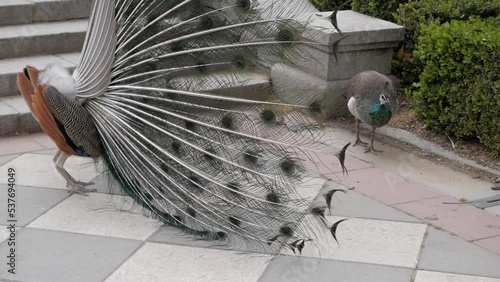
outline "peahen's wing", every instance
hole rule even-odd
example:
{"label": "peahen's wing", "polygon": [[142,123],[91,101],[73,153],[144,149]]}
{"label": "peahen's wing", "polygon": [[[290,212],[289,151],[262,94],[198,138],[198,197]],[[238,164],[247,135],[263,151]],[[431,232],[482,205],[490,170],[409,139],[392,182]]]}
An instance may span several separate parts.
{"label": "peahen's wing", "polygon": [[[114,176],[135,200],[165,222],[189,232],[213,239],[227,240],[232,243],[246,241],[244,248],[286,244],[295,248],[312,238],[309,227],[299,224],[303,220],[323,224],[326,203],[314,204],[311,197],[303,197],[312,191],[296,191],[309,175],[301,165],[301,159],[318,152],[314,142],[320,134],[312,129],[316,124],[311,115],[317,110],[282,104],[272,95],[272,88],[262,87],[249,92],[248,78],[267,71],[263,67],[278,63],[293,64],[295,60],[309,58],[300,35],[307,23],[285,17],[279,12],[294,10],[286,0],[269,0],[264,7],[249,0],[115,0],[116,40],[109,86],[84,104],[93,117],[103,143],[105,160]],[[99,38],[109,39],[108,29],[90,29],[87,42],[77,77],[90,81],[86,65],[108,61],[107,44],[99,44]],[[98,13],[108,7],[99,0],[91,22],[96,26],[109,26],[105,13]],[[297,104],[311,94],[314,89],[303,89],[302,96],[297,96]]]}

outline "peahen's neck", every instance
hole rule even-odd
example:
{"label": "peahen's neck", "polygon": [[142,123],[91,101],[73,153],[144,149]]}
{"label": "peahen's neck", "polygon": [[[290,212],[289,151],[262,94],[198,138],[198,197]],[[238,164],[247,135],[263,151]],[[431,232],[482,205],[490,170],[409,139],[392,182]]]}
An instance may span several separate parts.
{"label": "peahen's neck", "polygon": [[377,103],[373,105],[370,108],[369,114],[372,119],[372,125],[378,127],[382,126],[388,123],[390,120],[392,116],[392,109],[390,105],[386,104],[383,104]]}

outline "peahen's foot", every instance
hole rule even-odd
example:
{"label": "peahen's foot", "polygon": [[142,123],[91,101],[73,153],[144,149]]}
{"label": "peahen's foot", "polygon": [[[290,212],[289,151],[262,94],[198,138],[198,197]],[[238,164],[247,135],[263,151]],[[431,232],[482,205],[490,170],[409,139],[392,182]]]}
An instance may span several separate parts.
{"label": "peahen's foot", "polygon": [[76,193],[80,195],[87,196],[88,196],[87,193],[94,192],[98,191],[95,189],[84,188],[87,186],[92,185],[95,183],[93,182],[85,182],[77,181],[73,183],[69,182],[67,183],[68,193]]}
{"label": "peahen's foot", "polygon": [[368,152],[375,154],[373,155],[377,155],[378,152],[382,152],[382,150],[376,150],[374,147],[374,143],[375,127],[373,127],[372,130],[371,136],[370,143],[369,147],[365,150],[365,153],[369,153]]}
{"label": "peahen's foot", "polygon": [[384,151],[380,150],[377,150],[372,147],[374,146],[369,146],[365,151],[365,153],[369,153],[368,152],[375,154],[373,155],[377,155],[377,153],[380,153]]}
{"label": "peahen's foot", "polygon": [[362,140],[358,137],[353,145],[354,148],[356,145],[360,145],[364,147],[367,147],[368,145],[368,143],[361,141]]}

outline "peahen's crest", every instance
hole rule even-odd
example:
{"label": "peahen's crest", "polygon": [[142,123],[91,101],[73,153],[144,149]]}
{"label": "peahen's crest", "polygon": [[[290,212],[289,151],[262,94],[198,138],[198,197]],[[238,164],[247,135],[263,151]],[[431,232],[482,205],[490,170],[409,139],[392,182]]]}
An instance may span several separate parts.
{"label": "peahen's crest", "polygon": [[[170,225],[203,237],[242,245],[243,249],[285,245],[300,253],[306,243],[314,238],[312,225],[323,226],[335,236],[336,226],[326,222],[325,210],[330,208],[331,192],[320,203],[313,201],[315,195],[296,188],[312,182],[312,191],[319,191],[320,186],[303,166],[302,160],[320,152],[320,146],[314,142],[321,137],[315,117],[321,110],[321,105],[316,102],[307,107],[280,102],[272,93],[273,89],[244,90],[253,74],[266,74],[268,67],[276,63],[293,65],[296,61],[310,58],[306,47],[317,43],[305,41],[302,36],[309,22],[289,17],[294,8],[285,0],[252,1],[248,0],[110,0],[95,2],[80,63],[73,75],[78,97],[76,101],[61,95],[44,108],[42,113],[34,112],[42,125],[64,152],[57,163],[60,170],[68,155],[81,155],[98,149],[111,173],[131,197],[158,218]],[[36,72],[30,68],[27,75],[20,74],[20,87],[30,106],[37,103],[29,99],[33,91],[26,90],[30,81],[37,88]],[[41,85],[37,97],[53,97],[59,88]],[[304,88],[294,104],[308,100],[315,89]],[[75,189],[81,189],[84,184],[66,177]],[[343,167],[346,146],[338,155]],[[88,114],[76,116],[83,108]],[[77,133],[73,128],[86,129]],[[75,106],[65,106],[72,100]]]}

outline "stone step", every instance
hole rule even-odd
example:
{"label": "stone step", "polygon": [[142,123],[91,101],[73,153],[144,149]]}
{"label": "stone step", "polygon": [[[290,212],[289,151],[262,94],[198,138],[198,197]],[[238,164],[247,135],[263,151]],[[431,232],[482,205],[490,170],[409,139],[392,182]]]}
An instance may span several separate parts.
{"label": "stone step", "polygon": [[[41,131],[37,121],[35,120],[21,95],[0,96],[0,137],[5,136],[10,136],[20,134],[36,133]],[[222,95],[229,95],[233,97],[243,97],[261,100],[266,100],[271,93],[271,87],[269,79],[270,75],[264,72],[248,73],[243,74],[238,77],[239,85],[222,89],[215,90],[209,85],[206,89]],[[66,67],[74,69],[74,65],[67,59],[65,60],[59,57],[54,58],[60,58],[61,62],[66,62]],[[66,54],[65,57],[74,60],[78,54]],[[222,71],[206,77],[214,76],[215,77],[225,75]],[[217,106],[224,107],[222,103],[216,103]],[[43,64],[44,60],[38,57],[39,61]]]}
{"label": "stone step", "polygon": [[88,22],[88,20],[71,20],[73,21],[42,23],[0,27],[0,59],[39,55],[47,55],[63,53],[76,52],[80,51],[83,45]]}
{"label": "stone step", "polygon": [[0,0],[0,26],[9,25],[17,25],[53,21],[62,21],[67,20],[88,18],[91,10],[92,0]]}
{"label": "stone step", "polygon": [[77,65],[80,55],[79,53],[66,53],[64,54],[52,55],[16,58],[0,60],[0,98],[3,96],[16,95],[20,94],[16,85],[17,73],[22,71],[28,65],[35,67],[39,69],[43,69],[50,64],[57,64],[72,70]]}
{"label": "stone step", "polygon": [[10,136],[18,134],[22,134],[37,133],[42,131],[38,123],[32,115],[22,96],[20,95],[0,97],[0,136]]}

